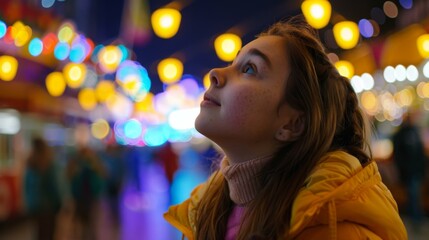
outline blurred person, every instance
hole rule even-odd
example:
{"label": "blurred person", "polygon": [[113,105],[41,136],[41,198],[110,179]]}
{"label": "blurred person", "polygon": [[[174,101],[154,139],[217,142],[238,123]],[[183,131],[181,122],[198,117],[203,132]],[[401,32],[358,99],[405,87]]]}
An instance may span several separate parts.
{"label": "blurred person", "polygon": [[24,176],[24,193],[26,206],[27,210],[33,218],[37,228],[37,232],[36,239],[43,240],[49,240],[54,239],[56,228],[57,217],[61,206],[61,199],[59,182],[60,182],[57,176],[58,169],[56,167],[53,157],[52,150],[45,141],[45,140],[39,137],[34,137],[32,140],[32,150],[27,162],[27,167]]}
{"label": "blurred person", "polygon": [[173,149],[171,143],[167,141],[167,142],[154,152],[154,159],[160,163],[160,164],[163,168],[167,179],[170,185],[172,184],[173,178],[175,173],[179,167],[179,162],[178,164],[179,157]]}
{"label": "blurred person", "polygon": [[398,171],[401,184],[403,184],[406,189],[407,196],[406,213],[410,216],[414,226],[418,230],[423,221],[424,213],[422,202],[422,187],[425,175],[426,166],[425,165],[426,159],[423,142],[418,128],[415,123],[416,117],[415,113],[405,113],[403,117],[403,121],[398,131],[393,136],[393,144],[394,150],[393,154],[395,163]]}
{"label": "blurred person", "polygon": [[74,205],[74,212],[73,216],[75,229],[74,234],[78,235],[79,239],[96,239],[96,222],[97,213],[104,188],[105,179],[106,175],[106,171],[101,161],[95,152],[88,146],[89,140],[89,134],[85,126],[81,125],[76,128],[75,136],[77,145],[77,150],[70,155],[66,170],[70,186],[71,194]]}
{"label": "blurred person", "polygon": [[124,152],[123,148],[114,142],[108,142],[105,151],[99,153],[100,157],[102,160],[105,167],[106,173],[106,196],[111,216],[111,221],[112,223],[117,236],[115,239],[119,239],[121,222],[120,213],[120,202],[121,194],[123,189],[125,173]]}
{"label": "blurred person", "polygon": [[286,22],[280,22],[243,47],[231,64],[223,68],[217,68],[210,71],[211,85],[205,94],[195,126],[198,131],[213,141],[222,149],[225,156],[222,160],[220,166],[205,183],[195,188],[190,198],[178,205],[172,206],[164,216],[166,220],[182,232],[187,238],[200,240],[237,239],[369,239],[401,240],[407,239],[407,233],[397,210],[397,205],[390,192],[382,182],[377,166],[370,153],[364,116],[359,107],[357,96],[349,80],[341,76],[329,60],[316,32],[300,17],[295,17]]}

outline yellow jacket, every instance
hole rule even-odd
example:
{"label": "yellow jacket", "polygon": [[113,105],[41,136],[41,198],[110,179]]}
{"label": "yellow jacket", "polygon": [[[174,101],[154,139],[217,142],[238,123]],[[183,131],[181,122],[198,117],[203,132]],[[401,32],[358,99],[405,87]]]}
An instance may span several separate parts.
{"label": "yellow jacket", "polygon": [[[359,239],[382,240],[402,240],[407,239],[406,230],[399,216],[396,203],[387,187],[383,184],[375,161],[363,168],[355,157],[341,151],[335,151],[324,156],[311,175],[307,178],[305,186],[300,191],[295,200],[292,209],[290,235],[294,239],[340,239],[355,240]],[[164,214],[165,219],[179,230],[189,239],[194,239],[193,234],[195,230],[195,209],[205,190],[206,184],[201,184],[191,193],[191,197],[183,203],[169,208],[168,212]]]}

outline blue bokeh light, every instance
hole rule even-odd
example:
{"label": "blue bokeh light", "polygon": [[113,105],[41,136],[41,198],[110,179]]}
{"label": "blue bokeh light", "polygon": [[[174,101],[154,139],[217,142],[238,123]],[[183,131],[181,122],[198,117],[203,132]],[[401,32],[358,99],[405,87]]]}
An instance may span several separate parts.
{"label": "blue bokeh light", "polygon": [[413,5],[413,1],[411,0],[399,0],[400,5],[405,9],[411,9]]}
{"label": "blue bokeh light", "polygon": [[33,56],[39,56],[41,53],[43,49],[43,43],[39,38],[35,38],[31,40],[28,46],[29,53]]}
{"label": "blue bokeh light", "polygon": [[75,44],[74,43],[70,51],[70,55],[69,57],[70,61],[77,63],[82,63],[85,58],[85,47],[83,44],[79,43]]}
{"label": "blue bokeh light", "polygon": [[366,19],[361,19],[358,24],[360,32],[363,37],[368,38],[372,37],[374,33],[374,29],[370,21]]}
{"label": "blue bokeh light", "polygon": [[140,122],[138,120],[134,119],[131,119],[127,121],[126,122],[124,125],[124,133],[126,137],[132,139],[136,139],[141,135],[142,131],[142,126]]}
{"label": "blue bokeh light", "polygon": [[164,125],[154,125],[156,126],[149,127],[146,131],[143,139],[147,146],[151,146],[153,147],[162,145],[167,142],[168,138],[168,131],[166,131],[166,126]]}
{"label": "blue bokeh light", "polygon": [[3,38],[7,32],[7,28],[6,24],[2,21],[0,19],[0,38]]}
{"label": "blue bokeh light", "polygon": [[70,52],[70,48],[68,44],[68,43],[59,42],[56,46],[54,50],[54,56],[59,60],[64,60],[68,57]]}

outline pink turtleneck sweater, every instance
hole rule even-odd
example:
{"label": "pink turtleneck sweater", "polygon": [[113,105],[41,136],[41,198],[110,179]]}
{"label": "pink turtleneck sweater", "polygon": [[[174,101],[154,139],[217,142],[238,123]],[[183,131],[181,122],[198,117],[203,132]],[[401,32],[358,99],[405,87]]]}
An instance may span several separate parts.
{"label": "pink turtleneck sweater", "polygon": [[225,238],[227,240],[232,240],[236,239],[241,223],[242,216],[244,215],[246,208],[246,204],[252,201],[261,187],[259,182],[257,180],[257,175],[264,165],[273,156],[267,156],[236,164],[232,164],[225,158],[221,163],[221,171],[228,183],[231,199],[235,204],[235,205],[228,219],[227,228],[227,232]]}

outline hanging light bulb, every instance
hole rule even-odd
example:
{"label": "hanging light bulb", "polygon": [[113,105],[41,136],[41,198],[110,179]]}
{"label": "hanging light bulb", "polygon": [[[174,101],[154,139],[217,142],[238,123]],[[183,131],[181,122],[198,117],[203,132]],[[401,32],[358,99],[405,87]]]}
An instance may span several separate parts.
{"label": "hanging light bulb", "polygon": [[45,82],[47,90],[50,95],[55,97],[60,96],[64,93],[66,87],[66,83],[64,78],[63,73],[59,72],[51,72],[46,78]]}
{"label": "hanging light bulb", "polygon": [[0,56],[0,79],[4,80],[5,81],[10,81],[14,79],[16,75],[18,66],[18,62],[15,57],[5,55],[4,56]]}
{"label": "hanging light bulb", "polygon": [[80,63],[71,63],[73,62],[69,63],[64,67],[63,71],[67,84],[70,88],[76,88],[80,87],[83,83],[86,75],[86,67],[84,64]]}
{"label": "hanging light bulb", "polygon": [[423,58],[429,58],[429,34],[424,34],[419,37],[418,36],[417,43],[417,47],[420,54]]}
{"label": "hanging light bulb", "polygon": [[157,68],[160,79],[163,83],[168,84],[174,83],[178,81],[181,77],[183,73],[183,65],[181,61],[175,58],[168,58],[163,60],[159,63]]}
{"label": "hanging light bulb", "polygon": [[335,62],[335,64],[334,64],[338,71],[340,75],[341,75],[350,79],[353,77],[354,73],[354,68],[352,64],[348,61],[342,60]]}
{"label": "hanging light bulb", "polygon": [[181,15],[179,11],[175,9],[169,8],[161,8],[152,13],[151,20],[151,21],[153,29],[155,33],[158,37],[166,39],[171,38],[176,34],[179,28],[181,20]]}
{"label": "hanging light bulb", "polygon": [[239,36],[230,33],[226,33],[221,35],[216,38],[214,44],[216,53],[219,58],[224,61],[229,62],[233,60],[236,56],[242,45],[242,42]]}
{"label": "hanging light bulb", "polygon": [[301,9],[306,20],[313,28],[320,29],[324,27],[328,24],[329,21],[331,16],[331,5],[329,1],[325,0],[306,0],[301,4]]}
{"label": "hanging light bulb", "polygon": [[355,47],[358,42],[359,38],[359,29],[357,24],[351,21],[345,21],[335,24],[333,28],[334,36],[334,37],[337,43],[341,48],[346,49],[350,49],[354,47]]}

